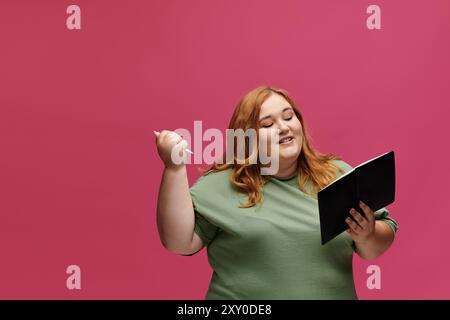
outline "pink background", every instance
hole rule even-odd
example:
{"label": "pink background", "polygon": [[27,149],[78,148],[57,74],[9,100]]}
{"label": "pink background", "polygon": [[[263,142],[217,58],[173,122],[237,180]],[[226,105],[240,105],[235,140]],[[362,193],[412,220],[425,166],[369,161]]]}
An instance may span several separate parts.
{"label": "pink background", "polygon": [[[396,152],[397,178],[396,202],[387,208],[400,225],[395,243],[385,255],[373,262],[354,257],[354,274],[359,297],[363,299],[450,299],[450,275],[448,188],[450,73],[450,2],[446,0],[420,1],[370,1],[226,0],[75,1],[81,8],[82,29],[70,31],[66,27],[68,1],[6,1],[0,3],[0,220],[0,298],[115,299],[204,299],[211,274],[205,251],[193,257],[178,256],[165,250],[160,243],[156,227],[156,199],[163,167],[157,155],[152,130],[184,128],[193,129],[193,120],[203,120],[203,128],[225,129],[235,106],[241,96],[258,85],[268,84],[288,90],[298,103],[319,151],[338,153],[353,166],[390,149]],[[365,269],[372,264],[380,265],[382,272],[382,290],[367,290]],[[66,289],[66,267],[71,264],[80,265],[82,274],[82,290]],[[382,30],[367,30],[366,9],[371,3],[381,6]],[[199,176],[195,164],[189,167],[191,184]]]}

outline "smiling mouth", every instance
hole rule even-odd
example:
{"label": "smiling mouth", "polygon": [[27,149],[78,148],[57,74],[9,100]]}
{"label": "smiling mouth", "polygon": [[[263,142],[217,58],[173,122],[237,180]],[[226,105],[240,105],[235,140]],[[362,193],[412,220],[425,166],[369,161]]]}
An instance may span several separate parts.
{"label": "smiling mouth", "polygon": [[287,144],[293,141],[294,138],[292,137],[287,137],[283,138],[279,140],[279,144]]}

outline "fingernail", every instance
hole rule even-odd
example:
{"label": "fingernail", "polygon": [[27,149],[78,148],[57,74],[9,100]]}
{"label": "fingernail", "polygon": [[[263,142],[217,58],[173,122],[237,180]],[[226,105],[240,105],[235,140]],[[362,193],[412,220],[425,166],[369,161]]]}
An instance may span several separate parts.
{"label": "fingernail", "polygon": [[359,202],[360,206],[364,206],[365,204],[361,201]]}

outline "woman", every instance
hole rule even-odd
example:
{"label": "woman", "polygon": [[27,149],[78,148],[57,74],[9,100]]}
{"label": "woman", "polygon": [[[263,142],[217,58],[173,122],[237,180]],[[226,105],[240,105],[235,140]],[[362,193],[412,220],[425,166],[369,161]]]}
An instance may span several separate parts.
{"label": "woman", "polygon": [[352,256],[353,250],[364,259],[374,259],[387,250],[393,241],[397,225],[384,208],[374,213],[368,206],[361,204],[365,217],[352,209],[351,214],[353,218],[346,221],[349,229],[325,245],[321,246],[317,192],[352,167],[333,154],[322,154],[312,149],[302,116],[294,102],[284,90],[267,87],[258,87],[244,96],[235,110],[229,125],[230,129],[255,129],[258,133],[279,132],[279,140],[270,143],[278,143],[279,155],[278,171],[272,175],[261,175],[261,163],[231,163],[215,164],[189,189],[185,165],[173,163],[170,156],[172,148],[177,145],[183,150],[187,144],[181,137],[171,131],[155,132],[159,154],[165,165],[158,201],[157,223],[162,243],[170,251],[184,255],[193,255],[207,245],[209,263],[214,270],[206,299],[356,299],[352,270]]}

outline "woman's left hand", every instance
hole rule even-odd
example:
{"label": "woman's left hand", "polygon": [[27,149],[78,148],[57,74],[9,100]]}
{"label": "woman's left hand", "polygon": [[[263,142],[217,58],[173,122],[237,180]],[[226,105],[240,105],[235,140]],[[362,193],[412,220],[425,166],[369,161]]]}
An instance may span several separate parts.
{"label": "woman's left hand", "polygon": [[360,206],[364,213],[365,217],[358,212],[353,208],[351,208],[350,213],[354,219],[349,218],[351,217],[346,218],[346,222],[350,228],[347,231],[350,235],[353,240],[358,243],[363,243],[370,239],[374,235],[375,231],[375,215],[373,211],[364,203],[360,200]]}

